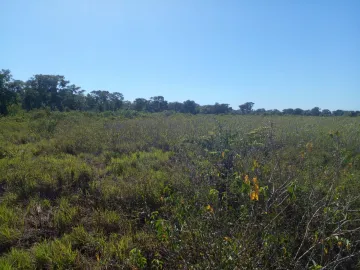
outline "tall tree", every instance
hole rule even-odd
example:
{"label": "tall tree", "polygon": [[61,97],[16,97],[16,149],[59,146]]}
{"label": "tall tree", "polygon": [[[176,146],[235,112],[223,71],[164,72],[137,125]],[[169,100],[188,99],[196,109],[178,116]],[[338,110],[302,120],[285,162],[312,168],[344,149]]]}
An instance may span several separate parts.
{"label": "tall tree", "polygon": [[101,112],[109,110],[116,110],[118,106],[120,109],[122,102],[123,98],[122,94],[117,92],[113,93],[108,92],[110,91],[102,90],[95,90],[91,92],[90,91],[90,95],[88,95],[89,102],[88,103],[92,109],[94,109]]}
{"label": "tall tree", "polygon": [[65,109],[74,110],[75,110],[79,109],[78,94],[79,93],[81,88],[73,84],[72,85],[68,85],[68,86],[63,88],[58,91],[58,97],[60,100],[60,106],[57,107],[61,110]]}
{"label": "tall tree", "polygon": [[12,76],[10,70],[1,69],[0,74],[0,114],[4,115],[8,114],[8,109],[9,105],[16,102],[16,93],[12,87],[11,86],[12,80]]}
{"label": "tall tree", "polygon": [[139,111],[144,111],[146,109],[148,102],[146,99],[142,98],[136,98],[133,103],[133,106],[134,110]]}
{"label": "tall tree", "polygon": [[109,96],[111,110],[115,111],[121,109],[123,105],[123,103],[124,97],[122,93],[116,92],[112,92],[114,93],[110,93]]}
{"label": "tall tree", "polygon": [[160,112],[166,110],[168,105],[167,100],[166,102],[163,96],[153,96],[155,97],[151,97],[150,100],[147,105],[148,105],[147,110],[150,112]]}
{"label": "tall tree", "polygon": [[23,104],[24,108],[28,110],[36,108],[40,108],[46,106],[50,107],[52,110],[56,109],[63,110],[62,102],[59,92],[65,89],[70,81],[66,81],[64,76],[56,75],[44,75],[40,74],[36,75],[26,82],[24,93],[24,97]]}
{"label": "tall tree", "polygon": [[177,102],[169,102],[168,105],[168,110],[169,110],[173,111],[178,112],[182,111],[183,107],[183,103]]}

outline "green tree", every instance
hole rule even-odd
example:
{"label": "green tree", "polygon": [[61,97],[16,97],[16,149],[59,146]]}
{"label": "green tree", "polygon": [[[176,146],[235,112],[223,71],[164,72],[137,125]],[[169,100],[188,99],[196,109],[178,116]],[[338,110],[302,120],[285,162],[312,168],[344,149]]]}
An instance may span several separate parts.
{"label": "green tree", "polygon": [[25,89],[24,88],[23,106],[26,110],[30,110],[35,108],[39,108],[47,106],[54,110],[56,109],[61,110],[63,109],[62,100],[60,93],[66,89],[69,82],[70,81],[66,81],[64,76],[56,75],[44,75],[40,74],[36,75],[26,82]]}
{"label": "green tree", "polygon": [[160,112],[166,110],[168,105],[167,100],[166,102],[163,96],[153,96],[155,97],[151,97],[149,102],[147,104],[147,110],[150,112]]}
{"label": "green tree", "polygon": [[240,110],[242,114],[250,114],[252,111],[252,107],[253,109],[254,103],[252,102],[247,102],[241,105],[239,105]]}
{"label": "green tree", "polygon": [[266,114],[267,113],[269,115],[282,115],[282,112],[276,109],[272,109],[274,110],[267,110]]}
{"label": "green tree", "polygon": [[89,108],[93,110],[96,110],[101,112],[110,110],[113,111],[120,109],[122,106],[124,97],[121,93],[117,92],[110,93],[109,91],[103,90],[94,90],[87,95],[87,103]]}
{"label": "green tree", "polygon": [[110,93],[109,96],[111,110],[115,111],[121,109],[123,105],[123,103],[124,97],[122,93],[116,92],[112,92],[114,93]]}
{"label": "green tree", "polygon": [[177,112],[181,112],[183,109],[183,103],[177,102],[169,102],[168,105],[168,110],[174,111]]}
{"label": "green tree", "polygon": [[313,116],[318,116],[322,113],[321,112],[319,107],[313,107],[315,108],[311,109],[310,114]]}
{"label": "green tree", "polygon": [[260,115],[262,115],[266,113],[266,110],[264,108],[260,108],[256,110],[255,109],[255,114]]}
{"label": "green tree", "polygon": [[6,115],[8,113],[8,109],[7,108],[9,104],[12,100],[13,99],[12,94],[13,94],[8,88],[8,84],[11,79],[11,75],[10,70],[6,70],[2,69],[0,73],[0,114]]}
{"label": "green tree", "polygon": [[340,116],[344,115],[344,111],[342,110],[336,110],[331,113],[335,116]]}
{"label": "green tree", "polygon": [[293,112],[294,114],[295,115],[302,115],[303,114],[303,110],[300,108],[296,108],[296,110],[295,108]]}
{"label": "green tree", "polygon": [[61,106],[58,106],[58,109],[62,110],[65,109],[75,110],[79,109],[78,94],[79,93],[81,88],[73,84],[59,90],[58,95],[58,99],[59,97]]}
{"label": "green tree", "polygon": [[331,114],[332,114],[330,110],[326,109],[324,109],[321,111],[321,115],[324,116],[331,116]]}
{"label": "green tree", "polygon": [[137,111],[145,111],[147,107],[148,101],[146,99],[142,98],[136,98],[133,103],[133,109]]}
{"label": "green tree", "polygon": [[223,104],[215,103],[214,108],[214,113],[217,114],[224,114],[229,113],[229,112],[233,110],[231,109],[233,108],[229,107],[229,104]]}
{"label": "green tree", "polygon": [[294,109],[290,108],[286,109],[283,109],[282,113],[286,115],[293,115],[294,113]]}
{"label": "green tree", "polygon": [[16,96],[16,91],[13,86],[14,81],[12,80],[12,76],[10,70],[1,69],[0,74],[0,114],[4,115],[8,114],[8,106],[12,104],[16,103],[16,99],[17,95]]}
{"label": "green tree", "polygon": [[196,101],[189,100],[185,100],[187,101],[183,102],[182,111],[183,113],[187,113],[196,114],[197,112],[197,108],[199,105],[194,102]]}

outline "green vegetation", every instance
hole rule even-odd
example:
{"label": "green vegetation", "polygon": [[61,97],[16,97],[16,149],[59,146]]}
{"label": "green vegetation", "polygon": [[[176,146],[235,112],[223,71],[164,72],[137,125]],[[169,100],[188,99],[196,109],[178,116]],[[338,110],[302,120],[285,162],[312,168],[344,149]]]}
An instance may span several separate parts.
{"label": "green vegetation", "polygon": [[319,106],[307,111],[299,108],[293,109],[284,109],[281,113],[278,109],[270,110],[265,110],[263,107],[253,111],[254,102],[246,102],[240,105],[238,110],[234,109],[227,104],[220,104],[216,102],[214,105],[205,105],[201,106],[194,101],[188,100],[182,102],[169,102],[165,100],[163,96],[156,96],[152,97],[148,100],[145,98],[136,98],[133,102],[124,100],[123,94],[116,92],[111,92],[104,90],[94,90],[85,95],[85,90],[81,90],[81,87],[75,85],[66,80],[64,76],[56,75],[47,75],[39,74],[35,75],[25,82],[20,80],[14,80],[10,71],[3,68],[0,72],[0,115],[12,115],[20,113],[24,110],[28,111],[36,109],[42,109],[46,108],[49,111],[81,111],[104,112],[111,115],[112,111],[127,117],[137,116],[140,113],[152,113],[167,112],[168,114],[177,113],[200,114],[236,114],[247,115],[251,114],[258,115],[289,115],[322,116],[326,117],[333,116],[349,116],[353,117],[360,116],[360,111],[352,111],[336,110],[332,112],[327,109],[320,110]]}
{"label": "green vegetation", "polygon": [[162,112],[150,114],[136,114],[120,112],[62,112],[45,109],[36,109],[26,112],[21,110],[0,119],[0,269],[359,269],[360,262],[360,125],[357,117],[329,117],[181,114]]}

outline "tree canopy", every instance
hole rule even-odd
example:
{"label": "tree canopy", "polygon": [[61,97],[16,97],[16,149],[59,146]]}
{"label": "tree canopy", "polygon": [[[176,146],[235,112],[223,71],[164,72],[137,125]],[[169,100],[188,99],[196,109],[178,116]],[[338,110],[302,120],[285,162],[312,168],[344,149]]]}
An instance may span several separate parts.
{"label": "tree canopy", "polygon": [[7,115],[11,106],[21,106],[21,108],[28,111],[33,109],[48,108],[51,110],[66,111],[71,110],[104,112],[105,111],[132,110],[140,112],[155,113],[166,111],[170,111],[178,113],[200,114],[238,114],[247,115],[251,114],[262,115],[293,115],[316,116],[360,116],[360,111],[350,111],[338,110],[332,111],[315,107],[309,110],[304,110],[300,108],[290,108],[280,111],[276,109],[272,110],[266,110],[262,108],[254,110],[255,102],[246,102],[240,105],[238,110],[232,109],[228,104],[216,102],[214,105],[200,105],[192,100],[169,102],[162,96],[153,96],[148,99],[139,97],[132,101],[124,100],[123,94],[119,92],[111,92],[107,90],[95,90],[87,91],[65,79],[65,76],[59,75],[51,75],[37,74],[26,81],[14,80],[9,69],[2,69],[0,72],[0,115]]}

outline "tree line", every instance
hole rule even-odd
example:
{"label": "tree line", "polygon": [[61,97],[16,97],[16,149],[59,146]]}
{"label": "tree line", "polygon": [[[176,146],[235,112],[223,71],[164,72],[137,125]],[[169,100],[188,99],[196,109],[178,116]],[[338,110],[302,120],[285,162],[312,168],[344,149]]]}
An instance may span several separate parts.
{"label": "tree line", "polygon": [[9,69],[2,69],[0,72],[0,115],[7,115],[12,108],[17,107],[29,111],[33,109],[48,108],[51,110],[66,111],[74,110],[83,111],[99,111],[97,112],[124,110],[131,110],[150,113],[157,112],[170,111],[182,113],[201,114],[244,114],[267,115],[299,115],[322,116],[360,116],[360,111],[347,111],[341,110],[331,111],[327,109],[320,110],[319,106],[307,111],[299,108],[291,109],[277,110],[253,109],[254,102],[246,102],[240,105],[238,109],[234,109],[227,104],[216,103],[213,105],[205,105],[201,106],[191,99],[184,102],[169,102],[165,100],[163,96],[154,96],[149,99],[141,98],[136,98],[133,102],[124,100],[123,94],[118,92],[111,92],[104,90],[94,90],[87,94],[78,86],[69,82],[64,76],[56,75],[48,75],[38,74],[25,81],[14,79]]}

